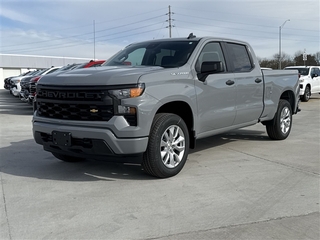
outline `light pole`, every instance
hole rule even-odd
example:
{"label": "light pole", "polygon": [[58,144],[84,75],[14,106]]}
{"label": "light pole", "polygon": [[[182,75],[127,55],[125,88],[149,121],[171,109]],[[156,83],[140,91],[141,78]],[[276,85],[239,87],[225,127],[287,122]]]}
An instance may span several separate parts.
{"label": "light pole", "polygon": [[284,26],[287,21],[290,21],[290,19],[288,19],[280,26],[279,27],[279,69],[281,69],[281,30]]}

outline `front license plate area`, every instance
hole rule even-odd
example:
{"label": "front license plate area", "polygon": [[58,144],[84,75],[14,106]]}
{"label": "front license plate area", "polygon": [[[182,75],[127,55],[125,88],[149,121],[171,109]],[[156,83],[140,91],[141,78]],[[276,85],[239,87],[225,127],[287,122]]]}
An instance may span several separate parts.
{"label": "front license plate area", "polygon": [[53,131],[52,134],[52,139],[54,144],[60,146],[66,147],[70,147],[71,145],[71,133],[69,132],[65,132]]}

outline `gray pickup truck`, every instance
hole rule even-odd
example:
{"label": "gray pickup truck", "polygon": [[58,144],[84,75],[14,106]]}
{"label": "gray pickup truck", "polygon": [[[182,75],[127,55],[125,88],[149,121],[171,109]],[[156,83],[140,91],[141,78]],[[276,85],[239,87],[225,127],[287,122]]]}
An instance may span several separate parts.
{"label": "gray pickup truck", "polygon": [[120,159],[140,159],[144,170],[151,175],[161,178],[174,176],[181,171],[187,159],[189,148],[195,148],[196,140],[231,130],[249,126],[260,122],[265,125],[269,138],[277,140],[287,139],[292,125],[292,115],[299,111],[299,95],[298,74],[297,70],[261,70],[253,50],[248,43],[236,40],[207,37],[199,38],[190,36],[186,38],[175,38],[155,40],[131,44],[108,60],[100,67],[63,72],[42,77],[37,86],[37,95],[34,103],[33,132],[35,141],[60,160],[72,162],[88,159]]}

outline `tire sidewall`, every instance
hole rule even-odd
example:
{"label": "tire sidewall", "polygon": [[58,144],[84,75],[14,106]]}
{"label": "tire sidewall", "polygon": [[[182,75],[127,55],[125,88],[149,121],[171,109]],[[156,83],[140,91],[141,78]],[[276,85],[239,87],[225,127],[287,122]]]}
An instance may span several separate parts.
{"label": "tire sidewall", "polygon": [[[292,112],[291,107],[288,101],[280,101],[279,108],[277,113],[277,117],[276,121],[277,130],[281,136],[281,139],[286,139],[289,135],[291,131],[292,125]],[[284,108],[288,108],[290,113],[290,125],[289,130],[285,133],[284,134],[281,130],[281,114]]]}
{"label": "tire sidewall", "polygon": [[310,87],[308,86],[306,86],[305,91],[303,98],[303,99],[305,102],[309,101],[311,93]]}
{"label": "tire sidewall", "polygon": [[[158,121],[162,121],[161,125],[157,130],[155,133],[150,133],[156,135],[154,150],[153,162],[164,177],[168,177],[173,176],[180,172],[186,162],[189,150],[189,135],[187,127],[185,123],[182,119],[182,118],[174,114],[168,114],[163,118],[159,118]],[[185,139],[185,149],[184,154],[181,161],[180,162],[177,166],[173,168],[169,168],[165,166],[162,160],[160,152],[161,152],[160,146],[161,142],[161,139],[166,130],[171,126],[175,126],[175,125],[179,127],[183,132]],[[154,123],[157,124],[157,122]]]}

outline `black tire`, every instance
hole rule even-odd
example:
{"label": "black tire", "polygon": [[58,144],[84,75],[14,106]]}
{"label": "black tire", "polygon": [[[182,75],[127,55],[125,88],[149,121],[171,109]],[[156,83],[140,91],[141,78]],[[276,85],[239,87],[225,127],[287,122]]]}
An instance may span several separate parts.
{"label": "black tire", "polygon": [[53,155],[54,156],[60,160],[64,161],[65,162],[80,162],[85,160],[85,158],[81,158],[72,156],[65,155],[57,153],[52,153]]}
{"label": "black tire", "polygon": [[156,114],[151,127],[148,145],[147,149],[143,156],[142,166],[147,173],[156,177],[163,178],[171,177],[179,173],[182,169],[187,159],[189,148],[189,134],[188,129],[183,119],[177,115],[166,113],[159,113],[161,114]]}
{"label": "black tire", "polygon": [[311,96],[311,90],[309,86],[306,86],[305,91],[303,96],[302,94],[301,100],[304,102],[308,102]]}
{"label": "black tire", "polygon": [[291,107],[288,101],[281,99],[280,99],[277,111],[272,122],[271,120],[271,123],[267,124],[266,127],[267,133],[269,137],[270,138],[274,140],[282,140],[286,139],[289,135],[291,130],[292,122],[292,112]]}

